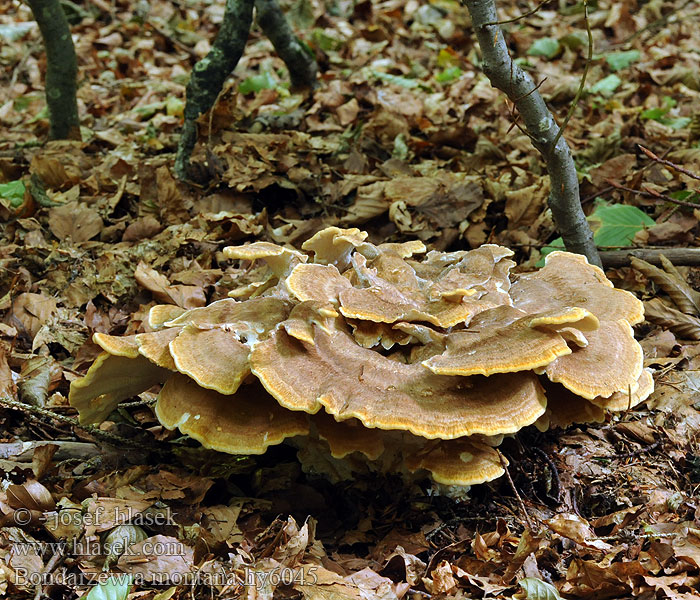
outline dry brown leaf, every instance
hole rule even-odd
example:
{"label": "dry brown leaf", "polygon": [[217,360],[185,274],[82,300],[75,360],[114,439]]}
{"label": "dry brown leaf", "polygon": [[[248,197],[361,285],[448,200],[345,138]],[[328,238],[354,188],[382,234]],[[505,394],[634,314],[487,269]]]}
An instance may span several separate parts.
{"label": "dry brown leaf", "polygon": [[57,309],[57,304],[56,300],[42,294],[28,293],[23,293],[16,297],[12,303],[11,314],[14,319],[22,325],[32,338],[37,334],[42,325],[48,321],[51,316]]}
{"label": "dry brown leaf", "polygon": [[212,535],[215,541],[233,544],[239,543],[243,540],[243,535],[237,523],[242,508],[242,504],[234,504],[230,506],[219,505],[208,507],[202,510],[203,521]]}
{"label": "dry brown leaf", "polygon": [[0,397],[13,400],[17,400],[17,390],[15,382],[13,378],[12,372],[7,361],[6,351],[4,345],[0,345]]}
{"label": "dry brown leaf", "polygon": [[658,325],[673,332],[681,339],[700,340],[700,319],[669,307],[659,298],[654,298],[644,303],[646,320],[650,322]]}
{"label": "dry brown leaf", "polygon": [[632,267],[638,270],[655,283],[670,296],[678,309],[686,313],[693,314],[700,314],[700,293],[691,288],[669,260],[662,254],[660,257],[664,269],[663,270],[641,259],[634,257],[630,257],[630,263]]}
{"label": "dry brown leaf", "polygon": [[204,306],[206,302],[206,297],[202,288],[197,286],[177,285],[170,285],[170,281],[166,277],[142,262],[140,262],[134,272],[134,276],[138,284],[150,291],[158,302],[180,306],[187,309]]}
{"label": "dry brown leaf", "polygon": [[194,564],[194,550],[173,536],[156,535],[129,547],[129,552],[120,557],[117,564],[122,572],[133,575],[146,582],[151,581],[155,583],[177,585],[186,581],[187,574],[192,572]]}
{"label": "dry brown leaf", "polygon": [[598,539],[590,525],[585,519],[573,513],[563,513],[557,515],[551,519],[545,521],[545,524],[553,531],[564,537],[568,538],[583,546],[596,549],[602,551],[608,551],[612,549],[611,545],[603,541]]}
{"label": "dry brown leaf", "polygon": [[80,202],[70,202],[62,206],[54,207],[49,210],[49,227],[54,236],[61,241],[69,239],[76,243],[86,242],[97,235],[102,231],[104,224],[97,211]]}

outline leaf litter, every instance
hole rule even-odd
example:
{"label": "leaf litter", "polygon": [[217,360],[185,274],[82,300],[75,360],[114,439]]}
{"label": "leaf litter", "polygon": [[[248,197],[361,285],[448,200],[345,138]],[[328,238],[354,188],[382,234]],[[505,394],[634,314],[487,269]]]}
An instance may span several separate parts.
{"label": "leaf litter", "polygon": [[[223,246],[257,239],[295,245],[327,225],[362,226],[375,242],[419,238],[440,251],[496,242],[516,249],[520,263],[532,267],[556,235],[547,207],[547,174],[507,104],[479,70],[478,53],[465,9],[456,2],[293,2],[285,6],[290,21],[315,54],[324,76],[310,96],[289,94],[284,65],[257,29],[212,113],[201,118],[197,186],[180,185],[170,171],[182,116],[186,80],[194,60],[206,54],[222,16],[222,4],[118,2],[66,3],[79,56],[84,142],[42,142],[48,130],[41,77],[45,60],[29,8],[13,1],[0,8],[2,56],[0,171],[0,304],[1,468],[0,593],[9,597],[70,597],[109,592],[132,598],[210,597],[283,598],[697,598],[700,588],[700,394],[697,304],[698,268],[636,264],[608,272],[617,285],[640,294],[647,304],[647,321],[636,329],[656,379],[656,391],[646,403],[606,422],[544,433],[528,429],[502,445],[512,480],[476,486],[462,502],[431,494],[428,483],[366,477],[336,485],[307,476],[284,446],[257,458],[216,455],[162,428],[152,413],[153,391],[125,403],[99,429],[78,428],[66,398],[69,385],[99,353],[91,334],[134,334],[150,330],[147,309],[159,302],[183,309],[204,305],[259,279],[221,254]],[[649,220],[608,239],[621,246],[693,246],[698,234],[698,200],[700,91],[696,4],[663,0],[638,6],[621,0],[588,6],[595,51],[585,92],[565,132],[579,171],[583,204],[590,214],[603,203],[642,210]],[[582,4],[566,1],[506,26],[511,50],[538,79],[556,118],[563,119],[578,88],[587,53]],[[135,543],[108,564],[111,574],[130,575],[132,586],[105,579],[105,536],[116,527],[142,528],[121,533]],[[534,8],[524,3],[500,3],[501,19],[512,19]],[[652,161],[639,144],[668,162]]]}

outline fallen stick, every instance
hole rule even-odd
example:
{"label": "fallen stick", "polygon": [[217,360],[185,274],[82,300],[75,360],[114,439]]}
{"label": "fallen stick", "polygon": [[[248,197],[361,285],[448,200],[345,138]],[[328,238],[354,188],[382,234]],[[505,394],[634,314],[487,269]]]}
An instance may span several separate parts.
{"label": "fallen stick", "polygon": [[662,254],[672,262],[675,266],[700,266],[700,248],[640,248],[625,250],[605,251],[599,252],[604,268],[614,268],[618,267],[629,266],[629,257],[632,256],[636,257],[658,266],[660,265],[660,260],[659,256]]}

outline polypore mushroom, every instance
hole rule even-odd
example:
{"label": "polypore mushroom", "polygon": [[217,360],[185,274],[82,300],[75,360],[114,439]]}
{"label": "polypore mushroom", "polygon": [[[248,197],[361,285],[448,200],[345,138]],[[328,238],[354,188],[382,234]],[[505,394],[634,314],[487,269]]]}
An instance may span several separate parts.
{"label": "polypore mushroom", "polygon": [[281,278],[287,275],[293,266],[301,262],[307,262],[308,256],[293,249],[287,248],[268,242],[255,242],[250,244],[239,246],[232,246],[224,248],[223,252],[226,257],[230,259],[238,259],[252,261],[260,259],[264,261],[277,278]]}
{"label": "polypore mushroom", "polygon": [[491,447],[468,439],[449,440],[429,443],[421,450],[405,457],[405,463],[408,469],[412,471],[424,469],[430,472],[434,481],[443,485],[470,486],[495,479],[503,475],[504,471],[498,452]]}
{"label": "polypore mushroom", "polygon": [[161,329],[166,322],[173,320],[187,311],[188,310],[174,305],[155,305],[149,310],[148,319],[148,324],[151,329]]}
{"label": "polypore mushroom", "polygon": [[336,227],[328,227],[316,233],[302,244],[302,249],[314,253],[314,263],[325,265],[333,265],[343,272],[349,265],[349,257],[353,250],[363,244],[368,234],[356,228],[344,229]]}
{"label": "polypore mushroom", "polygon": [[243,301],[227,298],[216,301],[204,307],[192,309],[163,324],[168,327],[176,327],[190,325],[207,327],[217,325],[227,325],[234,326],[250,335],[257,333],[261,334],[271,329],[278,323],[286,318],[291,308],[291,304],[285,300],[272,296],[266,296]]}
{"label": "polypore mushroom", "polygon": [[139,354],[138,347],[135,335],[121,336],[115,336],[97,332],[93,334],[93,342],[100,346],[106,352],[111,355],[129,358],[136,358]]}
{"label": "polypore mushroom", "polygon": [[246,270],[244,295],[257,296],[241,302],[228,298],[191,311],[159,304],[149,311],[149,332],[123,337],[96,334],[94,339],[104,350],[83,378],[71,384],[70,402],[79,409],[81,422],[103,420],[120,401],[162,382],[155,415],[166,428],[177,428],[209,448],[231,453],[258,454],[290,437],[308,466],[339,476],[367,469],[429,472],[437,483],[467,487],[502,475],[502,458],[490,445],[532,423],[542,427],[603,420],[605,410],[622,410],[645,399],[654,387],[651,374],[642,368],[642,353],[630,326],[642,319],[642,304],[629,293],[614,289],[602,271],[579,256],[554,251],[539,272],[518,276],[511,286],[512,251],[496,245],[449,253],[429,252],[421,261],[410,257],[426,250],[422,242],[372,245],[361,230],[330,228],[319,232],[302,246],[313,254],[313,264],[306,254],[263,241],[223,250],[226,257],[252,261],[263,260],[268,266]]}
{"label": "polypore mushroom", "polygon": [[334,265],[308,264],[298,264],[285,280],[285,285],[292,296],[301,302],[310,301],[315,301],[338,307],[339,302],[338,298],[341,291],[352,287],[350,281],[342,275]]}
{"label": "polypore mushroom", "polygon": [[308,415],[285,410],[266,393],[259,384],[246,385],[233,396],[220,394],[214,391],[202,388],[189,378],[176,373],[164,385],[158,397],[155,412],[160,423],[168,429],[178,428],[181,432],[197,440],[206,448],[233,454],[263,454],[269,445],[277,445],[289,437],[309,434]]}
{"label": "polypore mushroom", "polygon": [[[460,302],[451,302],[444,299],[430,300],[425,289],[421,289],[418,279],[410,276],[405,269],[395,269],[391,278],[402,283],[394,283],[379,276],[376,271],[366,266],[366,259],[357,253],[352,256],[353,267],[360,282],[370,286],[362,288],[351,287],[341,291],[339,295],[341,313],[346,317],[383,323],[395,323],[399,321],[412,321],[427,322],[440,327],[450,327],[466,321],[472,313],[470,305]],[[405,267],[411,267],[405,262]]]}
{"label": "polypore mushroom", "polygon": [[169,342],[169,350],[178,371],[191,377],[202,387],[226,394],[234,394],[249,372],[248,356],[250,351],[249,344],[267,335],[268,331],[289,314],[290,305],[286,301],[273,297],[261,297],[240,302],[229,298],[219,300],[205,307],[193,309],[166,323],[166,327],[180,329],[179,333]]}
{"label": "polypore mushroom", "polygon": [[547,400],[547,409],[545,413],[535,425],[543,432],[551,427],[559,427],[564,428],[577,423],[588,423],[603,422],[605,418],[605,411],[590,401],[578,396],[561,385],[547,381],[543,381]]}
{"label": "polypore mushroom", "polygon": [[339,316],[337,312],[323,303],[314,301],[305,301],[295,306],[290,314],[288,319],[283,322],[282,325],[290,336],[298,340],[313,344],[313,339],[314,333],[313,328],[314,324],[328,332],[335,327],[335,319]]}
{"label": "polypore mushroom", "polygon": [[480,313],[471,321],[469,329],[455,331],[447,335],[445,352],[424,361],[423,365],[435,373],[443,375],[486,375],[531,370],[548,365],[557,358],[571,353],[571,350],[562,336],[555,331],[534,327],[533,323],[542,325],[551,322],[581,321],[581,315],[575,311],[567,311],[558,315],[534,317],[510,306],[501,306]]}
{"label": "polypore mushroom", "polygon": [[170,352],[169,344],[175,339],[182,329],[181,327],[171,327],[152,332],[141,334],[135,336],[139,353],[158,366],[174,371],[176,371],[177,367]]}
{"label": "polypore mushroom", "polygon": [[435,375],[419,364],[407,364],[392,360],[357,344],[349,333],[338,329],[329,333],[314,325],[314,344],[306,344],[290,337],[283,328],[279,328],[267,339],[256,344],[250,356],[251,369],[268,391],[283,406],[291,410],[317,413],[322,407],[339,420],[357,417],[366,427],[393,430],[405,430],[425,438],[452,439],[477,433],[487,434],[512,433],[535,421],[545,411],[545,396],[533,373],[511,373],[488,378],[474,377],[470,378]]}
{"label": "polypore mushroom", "polygon": [[200,328],[192,324],[185,326],[169,344],[170,353],[179,372],[189,376],[202,387],[227,395],[234,394],[249,371],[249,346],[239,340],[235,332],[222,327]]}
{"label": "polypore mushroom", "polygon": [[331,455],[335,458],[341,459],[355,452],[361,453],[371,460],[376,460],[385,451],[384,438],[381,430],[365,428],[359,421],[352,419],[339,422],[322,410],[311,418],[319,437],[328,444]]}
{"label": "polypore mushroom", "polygon": [[139,353],[138,336],[134,335],[118,337],[100,333],[95,333],[92,340],[106,350],[98,356],[89,369],[85,376],[72,382],[69,395],[69,403],[78,410],[80,424],[95,423],[105,420],[120,402],[145,391],[156,384],[165,382],[170,372]]}
{"label": "polypore mushroom", "polygon": [[69,395],[69,403],[78,410],[80,424],[103,422],[120,402],[145,391],[154,385],[164,382],[170,374],[168,370],[158,366],[142,356],[130,357],[115,355],[104,352],[97,357],[84,377],[72,382]]}
{"label": "polypore mushroom", "polygon": [[588,344],[584,347],[575,347],[570,354],[561,356],[544,367],[544,371],[550,380],[559,383],[579,396],[591,400],[599,396],[607,398],[616,392],[623,392],[636,383],[642,372],[643,366],[643,355],[641,347],[634,337],[632,328],[626,320],[622,319],[618,321],[601,321],[598,329],[585,334]]}
{"label": "polypore mushroom", "polygon": [[635,383],[630,385],[628,389],[616,392],[609,397],[598,396],[590,400],[590,402],[604,409],[614,411],[620,411],[627,410],[636,406],[648,398],[654,390],[654,380],[652,374],[648,369],[644,369]]}
{"label": "polypore mushroom", "polygon": [[545,266],[537,272],[521,275],[511,287],[510,292],[515,307],[529,313],[535,313],[550,309],[558,310],[564,307],[578,307],[586,309],[600,320],[616,321],[622,319],[633,325],[644,320],[644,311],[642,303],[632,294],[623,290],[615,289],[600,268],[589,264],[585,256],[558,251],[546,255]]}

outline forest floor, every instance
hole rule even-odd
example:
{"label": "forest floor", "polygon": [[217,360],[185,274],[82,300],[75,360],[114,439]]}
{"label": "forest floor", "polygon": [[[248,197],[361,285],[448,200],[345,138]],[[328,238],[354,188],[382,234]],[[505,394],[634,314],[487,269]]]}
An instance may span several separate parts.
{"label": "forest floor", "polygon": [[[105,597],[152,599],[209,597],[282,598],[699,598],[700,589],[700,318],[677,298],[700,288],[700,268],[680,266],[662,285],[627,266],[606,271],[611,281],[646,301],[659,297],[655,320],[635,327],[657,387],[646,403],[597,423],[541,433],[530,427],[502,444],[512,476],[474,487],[462,502],[431,494],[429,481],[406,483],[391,475],[335,484],[303,474],[292,449],[279,446],[260,457],[235,457],[206,451],[162,427],[153,414],[153,390],[125,405],[97,430],[79,427],[67,399],[69,383],[84,373],[98,353],[92,333],[128,334],[142,331],[149,306],[161,302],[190,308],[225,296],[234,268],[219,250],[255,239],[296,246],[327,224],[367,229],[373,242],[421,238],[430,248],[455,250],[494,242],[514,249],[522,271],[535,267],[542,247],[556,237],[546,204],[549,178],[510,105],[482,74],[467,12],[458,2],[299,0],[286,8],[289,20],[318,58],[321,84],[311,95],[290,94],[283,64],[257,29],[215,109],[200,125],[198,185],[179,184],[171,173],[190,69],[208,50],[223,13],[223,2],[94,0],[67,3],[79,61],[79,98],[84,142],[45,142],[48,130],[42,78],[46,66],[39,34],[28,7],[17,0],[0,1],[0,367],[0,596],[43,598]],[[691,0],[591,1],[587,20],[595,45],[584,90],[565,132],[581,177],[581,195],[588,214],[605,203],[635,207],[645,218],[613,227],[614,246],[691,247],[697,244],[700,191],[700,5]],[[571,107],[587,63],[588,41],[582,3],[564,0],[505,26],[511,52],[534,77],[560,123]],[[151,540],[181,544],[182,550],[110,558],[116,572],[171,575],[170,585],[92,585],[104,572],[105,555],[64,543],[78,533],[86,541],[125,521],[124,515],[138,515]],[[512,19],[535,8],[527,2],[501,2],[501,19]],[[82,520],[49,525],[40,515],[59,507],[59,515],[84,513]],[[194,569],[202,577],[196,585],[178,585],[173,576]]]}

